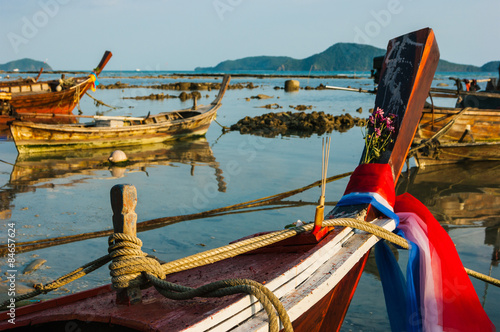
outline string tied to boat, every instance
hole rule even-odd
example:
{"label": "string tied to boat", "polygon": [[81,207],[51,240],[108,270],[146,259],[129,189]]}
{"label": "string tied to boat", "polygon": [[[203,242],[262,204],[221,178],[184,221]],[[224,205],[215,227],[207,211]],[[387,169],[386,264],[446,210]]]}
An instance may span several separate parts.
{"label": "string tied to boat", "polygon": [[151,286],[145,277],[144,273],[148,274],[161,279],[165,278],[165,273],[160,263],[156,258],[145,253],[141,250],[142,242],[139,238],[122,233],[114,233],[108,239],[108,250],[109,256],[112,261],[109,266],[112,284],[114,289],[122,289],[134,286],[137,286],[144,289]]}
{"label": "string tied to boat", "polygon": [[210,283],[197,288],[186,287],[160,279],[146,272],[147,278],[154,286],[158,292],[169,299],[178,300],[185,300],[197,297],[222,297],[230,295],[245,293],[254,296],[260,303],[268,315],[269,331],[276,332],[280,331],[280,328],[276,313],[281,321],[284,331],[293,331],[292,323],[283,305],[275,294],[262,284],[250,279],[230,279],[222,280]]}

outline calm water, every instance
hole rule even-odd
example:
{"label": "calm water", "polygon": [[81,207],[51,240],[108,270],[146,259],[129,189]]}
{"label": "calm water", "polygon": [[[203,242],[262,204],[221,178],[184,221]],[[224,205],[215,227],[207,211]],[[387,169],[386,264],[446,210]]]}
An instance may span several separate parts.
{"label": "calm water", "polygon": [[[0,141],[0,194],[2,199],[0,215],[0,240],[5,243],[8,223],[15,222],[17,243],[112,229],[109,191],[114,184],[131,183],[138,189],[138,205],[136,209],[139,222],[167,216],[195,213],[264,197],[305,186],[319,179],[321,172],[321,137],[314,135],[308,138],[290,137],[264,138],[230,132],[223,135],[220,125],[213,123],[204,139],[186,141],[180,144],[163,144],[126,150],[133,164],[125,168],[111,168],[102,165],[110,151],[90,151],[79,154],[49,155],[42,158],[25,158],[18,156],[14,143],[8,140]],[[442,170],[427,169],[416,174],[413,169],[398,186],[398,193],[408,191],[424,202],[443,224],[454,241],[466,267],[500,278],[497,260],[491,258],[500,245],[500,181],[497,176],[500,163],[480,163]],[[301,205],[183,222],[139,233],[144,243],[143,250],[167,261],[223,245],[233,240],[256,232],[279,229],[297,219],[312,220],[314,212],[314,205]],[[220,124],[229,126],[245,116],[256,116],[270,111],[259,106],[276,103],[283,107],[282,111],[291,110],[290,105],[312,105],[314,110],[338,115],[347,112],[355,116],[367,117],[374,102],[374,95],[329,90],[286,93],[273,87],[283,87],[285,78],[261,78],[232,78],[232,84],[251,82],[259,88],[227,91],[217,119]],[[43,267],[29,275],[18,275],[19,287],[35,282],[47,282],[107,253],[107,239],[102,237],[16,254],[16,266],[20,272],[37,257],[48,260]],[[381,286],[374,264],[371,260],[362,277],[343,326],[342,331],[383,331],[389,328]],[[106,103],[123,108],[110,111],[105,107],[96,107],[91,99],[86,96],[80,103],[84,115],[95,115],[97,111],[112,115],[131,115],[138,116],[192,106],[190,101],[183,103],[176,99],[158,101],[122,99],[126,97],[162,92],[177,95],[178,91],[139,88],[118,90],[98,90],[90,94]],[[363,148],[361,128],[354,128],[345,133],[333,132],[328,176],[353,171]],[[124,83],[147,85],[177,81],[158,77],[158,73],[104,72],[101,84]],[[479,281],[472,281],[488,315],[500,327],[500,290]],[[108,268],[103,268],[44,297],[49,298],[109,283]],[[356,79],[300,78],[301,86],[315,87],[321,84],[370,89],[374,86],[366,73],[356,73]],[[327,201],[334,202],[340,198],[347,183],[346,178],[327,185]],[[319,187],[293,197],[289,201],[316,202],[320,193]],[[446,77],[459,75],[441,72],[433,84],[450,83]],[[213,100],[215,91],[202,91],[201,105]],[[182,78],[178,80],[202,82],[213,80],[209,78]],[[273,97],[265,100],[246,99],[263,93]],[[1,275],[8,269],[5,258],[0,258]],[[468,78],[485,78],[496,74],[469,74]],[[453,100],[435,100],[439,105],[452,106]],[[399,251],[401,265],[406,265],[406,252]],[[361,114],[355,112],[360,106],[363,110]]]}

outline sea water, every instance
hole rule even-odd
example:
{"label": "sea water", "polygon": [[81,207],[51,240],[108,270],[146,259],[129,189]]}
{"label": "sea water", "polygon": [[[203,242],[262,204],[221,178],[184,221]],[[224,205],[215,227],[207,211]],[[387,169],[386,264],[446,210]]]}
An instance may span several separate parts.
{"label": "sea water", "polygon": [[[252,82],[256,89],[229,89],[225,95],[215,123],[211,125],[205,139],[185,142],[181,145],[151,146],[130,150],[131,156],[141,153],[146,157],[123,168],[105,166],[108,151],[81,153],[68,152],[62,155],[28,159],[18,156],[14,143],[9,140],[0,141],[1,245],[6,243],[9,224],[15,224],[17,242],[37,241],[112,229],[109,191],[114,184],[133,184],[138,190],[137,216],[139,222],[164,217],[196,213],[273,195],[305,186],[321,178],[321,141],[326,135],[332,138],[328,176],[352,171],[358,163],[364,145],[362,128],[355,127],[347,131],[306,137],[293,136],[268,138],[223,131],[220,125],[228,127],[247,115],[251,117],[270,112],[291,111],[298,105],[312,106],[311,111],[322,111],[335,115],[348,114],[366,118],[374,104],[374,94],[327,90],[302,90],[292,93],[283,92],[284,81],[290,77],[253,76],[239,77],[232,78],[231,84]],[[430,182],[425,179],[419,182],[419,173],[410,180],[408,171],[404,185],[398,186],[398,193],[409,191],[431,208],[451,236],[466,267],[499,278],[498,259],[493,257],[499,246],[500,181],[494,176],[488,183]],[[166,261],[225,245],[232,240],[258,232],[276,230],[298,220],[312,220],[321,189],[317,187],[287,199],[285,204],[240,213],[180,222],[140,232],[144,251]],[[30,284],[49,282],[107,253],[107,237],[86,238],[82,237],[75,242],[15,254],[19,287],[26,289]],[[81,98],[80,109],[83,115],[123,115],[142,116],[191,106],[192,101],[182,102],[178,99],[138,100],[124,98],[160,93],[179,95],[179,91],[140,87],[120,89],[99,89],[90,95],[118,109],[96,106],[88,96]],[[361,278],[341,331],[384,331],[390,329],[382,289],[374,261],[371,257]],[[148,86],[179,81],[202,82],[220,82],[219,77],[173,77],[171,72],[104,72],[99,79],[101,85],[118,83]],[[367,72],[327,73],[347,75],[336,78],[298,73],[301,87],[316,87],[320,84],[371,90],[375,87]],[[109,270],[105,267],[40,298],[51,298],[110,283]],[[473,278],[473,284],[487,313],[496,325],[500,327],[500,289]],[[348,181],[346,177],[327,185],[326,198],[329,210],[340,198]],[[482,78],[495,77],[492,73],[437,73],[433,86],[442,83],[453,84],[447,77]],[[23,269],[35,259],[46,259],[46,264],[30,274],[22,274]],[[6,256],[0,259],[1,287],[6,285],[5,273],[9,268]],[[198,104],[206,104],[212,101],[217,91],[202,91]],[[460,200],[466,207],[473,203],[475,211],[466,216],[449,212],[461,209]],[[438,106],[454,106],[454,99],[433,99]],[[440,214],[439,207],[457,203],[457,207]],[[399,259],[404,271],[406,252],[400,250]],[[467,198],[470,193],[482,194],[472,203]],[[267,104],[278,104],[281,108],[272,110],[264,108]],[[471,175],[478,166],[469,165],[466,171]],[[269,95],[269,99],[250,98],[259,94]],[[495,171],[500,165],[494,163],[487,166]],[[490,202],[488,207],[480,202]]]}

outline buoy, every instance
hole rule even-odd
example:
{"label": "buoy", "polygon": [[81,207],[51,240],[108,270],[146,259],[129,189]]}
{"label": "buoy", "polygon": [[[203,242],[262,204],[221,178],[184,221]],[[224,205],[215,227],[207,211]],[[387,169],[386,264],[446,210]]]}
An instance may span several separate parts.
{"label": "buoy", "polygon": [[119,163],[128,161],[128,159],[126,155],[123,151],[119,150],[116,150],[112,152],[108,159],[111,163]]}

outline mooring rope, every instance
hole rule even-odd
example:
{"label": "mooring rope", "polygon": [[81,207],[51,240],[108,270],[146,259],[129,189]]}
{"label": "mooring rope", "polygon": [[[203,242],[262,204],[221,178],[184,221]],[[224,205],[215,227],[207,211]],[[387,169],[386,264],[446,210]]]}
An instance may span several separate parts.
{"label": "mooring rope", "polygon": [[[134,286],[145,288],[151,284],[164,296],[174,299],[186,299],[196,297],[217,297],[231,294],[244,293],[253,295],[260,301],[269,317],[270,327],[275,331],[279,331],[279,326],[274,315],[274,309],[278,312],[281,321],[285,327],[285,331],[293,331],[288,328],[289,317],[279,301],[266,287],[254,281],[248,280],[226,280],[214,282],[196,289],[172,284],[162,280],[167,274],[212,263],[266,246],[296,235],[313,229],[315,223],[309,223],[304,225],[270,233],[259,236],[162,264],[156,258],[141,251],[142,241],[136,237],[120,233],[115,233],[109,237],[109,253],[45,285],[37,284],[33,292],[21,295],[15,297],[16,302],[49,292],[67,284],[89,273],[111,261],[110,265],[113,287],[119,289]],[[326,227],[343,226],[362,230],[395,244],[405,249],[410,248],[407,240],[375,224],[352,218],[325,219],[322,226]],[[465,268],[466,272],[471,276],[500,287],[500,281],[480,273]],[[0,305],[0,309],[4,310],[11,301],[7,300]]]}
{"label": "mooring rope", "polygon": [[118,109],[123,107],[118,107],[109,105],[100,100],[97,99],[88,93],[88,91],[86,91],[85,94],[95,101],[98,105],[99,105],[99,104],[107,107],[113,109]]}

